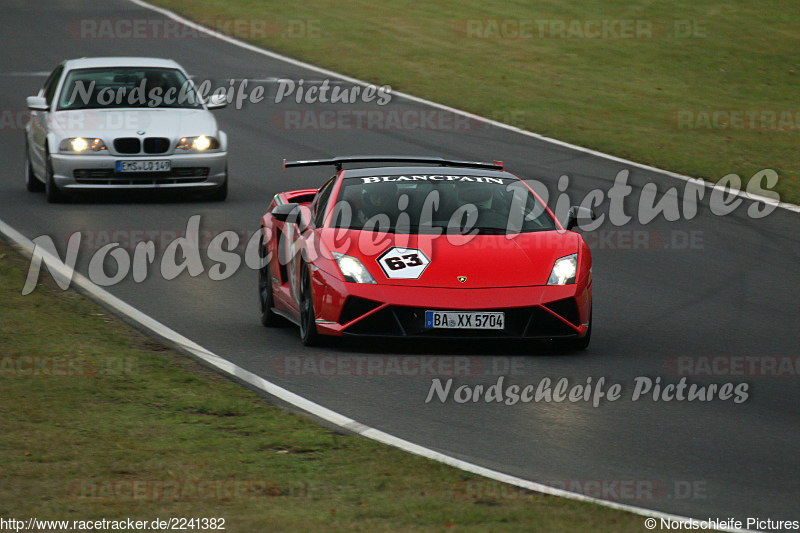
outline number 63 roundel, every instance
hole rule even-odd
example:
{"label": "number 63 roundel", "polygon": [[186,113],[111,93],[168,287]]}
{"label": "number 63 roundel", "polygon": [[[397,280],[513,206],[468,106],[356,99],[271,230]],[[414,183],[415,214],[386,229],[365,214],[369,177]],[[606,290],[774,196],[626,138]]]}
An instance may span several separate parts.
{"label": "number 63 roundel", "polygon": [[422,274],[425,269],[430,263],[430,259],[421,250],[393,247],[383,253],[377,260],[377,261],[387,278],[392,279],[418,279]]}

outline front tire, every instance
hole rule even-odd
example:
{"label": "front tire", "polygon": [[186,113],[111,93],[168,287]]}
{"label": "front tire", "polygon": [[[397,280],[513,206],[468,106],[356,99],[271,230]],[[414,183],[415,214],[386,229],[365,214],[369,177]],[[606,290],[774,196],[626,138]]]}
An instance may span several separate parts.
{"label": "front tire", "polygon": [[66,197],[56,185],[54,179],[51,156],[48,149],[46,157],[46,170],[45,189],[46,199],[48,203],[60,203],[65,201]]}
{"label": "front tire", "polygon": [[[282,318],[273,311],[274,301],[269,263],[268,262],[265,266],[259,269],[259,295],[261,310],[261,322],[264,327],[275,327],[282,324]],[[262,259],[266,257],[266,247],[262,243],[259,247],[259,255]]]}
{"label": "front tire", "polygon": [[306,346],[317,346],[320,342],[320,336],[317,330],[316,324],[310,273],[308,265],[304,263],[302,267],[301,274],[300,309],[300,335],[302,344]]}
{"label": "front tire", "polygon": [[45,185],[40,181],[36,177],[30,161],[28,145],[26,140],[25,161],[25,181],[27,190],[31,192],[41,192],[45,190]]}

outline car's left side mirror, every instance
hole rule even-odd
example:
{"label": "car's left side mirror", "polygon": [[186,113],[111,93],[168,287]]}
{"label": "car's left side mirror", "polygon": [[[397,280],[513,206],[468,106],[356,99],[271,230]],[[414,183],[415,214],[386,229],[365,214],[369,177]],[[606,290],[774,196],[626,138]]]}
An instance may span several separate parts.
{"label": "car's left side mirror", "polygon": [[304,231],[307,227],[306,217],[304,216],[303,209],[298,203],[288,203],[274,207],[271,213],[275,219],[285,223],[290,223],[297,224],[300,231]]}
{"label": "car's left side mirror", "polygon": [[589,223],[596,220],[595,213],[589,208],[577,206],[572,206],[569,210],[567,220],[565,226],[568,231],[572,230],[581,225]]}
{"label": "car's left side mirror", "polygon": [[29,96],[26,101],[28,109],[34,111],[48,111],[49,107],[44,97],[34,96]]}
{"label": "car's left side mirror", "polygon": [[214,94],[209,97],[207,104],[208,109],[217,109],[222,108],[226,106],[228,102],[227,101],[226,95],[222,94]]}

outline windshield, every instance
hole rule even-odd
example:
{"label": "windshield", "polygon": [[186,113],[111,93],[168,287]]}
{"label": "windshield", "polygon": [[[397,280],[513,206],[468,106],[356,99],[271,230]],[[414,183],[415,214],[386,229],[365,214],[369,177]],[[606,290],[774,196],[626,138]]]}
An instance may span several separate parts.
{"label": "windshield", "polygon": [[197,108],[201,107],[193,87],[180,70],[163,68],[116,67],[110,68],[77,69],[69,72],[63,85],[58,103],[58,110],[113,108],[144,108],[148,107],[189,108]]}
{"label": "windshield", "polygon": [[418,175],[414,176],[389,176],[345,178],[337,198],[330,227],[401,233],[418,233],[439,232],[443,229],[450,233],[502,234],[554,230],[555,224],[545,207],[522,182],[514,178],[471,176]]}

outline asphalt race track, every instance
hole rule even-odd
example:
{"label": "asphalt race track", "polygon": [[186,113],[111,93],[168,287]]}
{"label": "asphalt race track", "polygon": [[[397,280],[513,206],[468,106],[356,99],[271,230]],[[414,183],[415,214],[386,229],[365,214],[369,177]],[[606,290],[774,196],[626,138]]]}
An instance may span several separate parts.
{"label": "asphalt race track", "polygon": [[[654,401],[651,395],[631,401],[636,376],[677,384],[676,357],[790,356],[798,359],[797,327],[800,314],[800,214],[780,209],[757,221],[747,216],[748,201],[726,217],[710,213],[707,191],[696,218],[667,222],[662,215],[644,226],[634,219],[620,228],[607,221],[592,235],[595,319],[592,343],[586,353],[554,354],[545,346],[490,344],[423,345],[375,342],[313,349],[302,348],[296,327],[266,330],[259,324],[255,271],[245,267],[224,281],[212,281],[207,274],[213,263],[202,254],[206,272],[166,281],[159,274],[160,253],[146,280],[136,284],[130,276],[108,291],[215,353],[290,390],[367,425],[452,456],[516,476],[568,488],[600,482],[609,488],[602,496],[628,504],[696,518],[796,519],[800,487],[797,452],[800,435],[798,376],[688,376],[694,384],[748,383],[747,401]],[[330,174],[329,169],[298,169],[282,174],[281,161],[349,154],[412,154],[474,160],[502,159],[511,173],[543,182],[554,196],[559,176],[570,176],[568,192],[577,204],[591,189],[609,190],[619,170],[628,169],[633,192],[625,202],[626,213],[636,215],[642,186],[655,182],[661,195],[684,181],[476,122],[463,127],[328,129],[287,127],[287,112],[393,109],[414,115],[431,109],[398,97],[382,109],[372,104],[274,104],[275,77],[321,82],[323,75],[211,38],[156,39],[82,38],[75,23],[87,19],[158,19],[162,16],[123,0],[31,2],[1,1],[0,109],[9,117],[24,113],[25,97],[36,93],[49,72],[61,59],[98,55],[172,57],[197,78],[227,86],[230,79],[261,80],[268,95],[264,102],[215,111],[229,138],[231,189],[225,203],[146,195],[130,199],[118,195],[84,198],[65,204],[47,205],[44,195],[26,192],[23,179],[23,133],[16,121],[4,121],[0,133],[0,218],[30,238],[51,235],[63,257],[68,235],[80,230],[88,240],[75,268],[85,273],[94,250],[116,234],[122,239],[151,232],[165,240],[183,233],[190,215],[201,214],[201,230],[215,234],[229,229],[249,237],[276,191],[321,185]],[[502,374],[507,384],[537,385],[543,377],[584,385],[588,377],[622,385],[622,398],[593,407],[591,402],[469,403],[426,401],[432,375],[394,375],[387,364],[423,356],[461,357],[468,375],[455,377],[454,385],[493,385]],[[367,355],[381,376],[329,376],[302,366],[310,355],[349,361]],[[613,487],[636,486],[633,496]],[[596,212],[608,213],[608,200]],[[292,376],[292,368],[307,370]]]}

